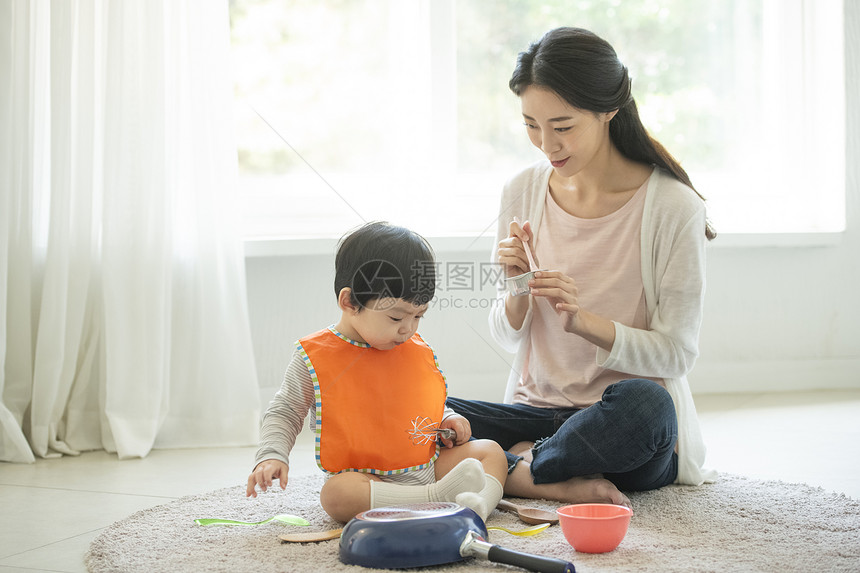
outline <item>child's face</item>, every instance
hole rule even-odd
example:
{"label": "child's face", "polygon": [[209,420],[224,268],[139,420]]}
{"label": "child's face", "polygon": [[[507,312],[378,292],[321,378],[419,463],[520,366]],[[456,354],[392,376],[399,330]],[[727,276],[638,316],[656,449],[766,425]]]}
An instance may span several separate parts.
{"label": "child's face", "polygon": [[388,297],[372,300],[361,311],[349,316],[348,322],[353,332],[346,334],[358,341],[367,343],[374,348],[385,350],[391,349],[411,338],[417,330],[420,320],[427,310],[428,304],[416,305],[402,299]]}

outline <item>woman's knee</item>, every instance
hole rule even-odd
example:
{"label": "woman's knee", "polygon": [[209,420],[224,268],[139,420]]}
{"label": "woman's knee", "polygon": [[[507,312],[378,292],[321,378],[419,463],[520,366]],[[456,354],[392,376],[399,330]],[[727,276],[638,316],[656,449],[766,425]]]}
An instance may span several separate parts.
{"label": "woman's knee", "polygon": [[613,404],[611,408],[615,411],[615,415],[624,418],[631,425],[639,428],[638,432],[644,436],[648,429],[652,430],[656,439],[670,438],[677,434],[677,417],[673,399],[666,389],[661,385],[646,379],[632,379],[619,382],[609,387],[604,395],[604,400],[609,399]]}
{"label": "woman's knee", "polygon": [[635,403],[641,405],[642,408],[653,410],[670,410],[674,415],[674,402],[665,387],[651,380],[645,379],[629,379],[621,381],[610,386],[607,390],[614,397],[622,397]]}

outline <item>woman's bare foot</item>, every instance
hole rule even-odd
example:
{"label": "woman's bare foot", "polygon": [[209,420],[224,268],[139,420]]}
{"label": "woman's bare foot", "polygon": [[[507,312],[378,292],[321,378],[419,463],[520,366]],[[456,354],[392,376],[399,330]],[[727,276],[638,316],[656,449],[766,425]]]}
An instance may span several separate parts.
{"label": "woman's bare foot", "polygon": [[563,482],[535,485],[531,475],[529,462],[521,461],[508,476],[504,488],[505,495],[516,497],[553,500],[568,503],[610,503],[631,507],[630,500],[609,481],[603,478],[587,477],[575,477]]}

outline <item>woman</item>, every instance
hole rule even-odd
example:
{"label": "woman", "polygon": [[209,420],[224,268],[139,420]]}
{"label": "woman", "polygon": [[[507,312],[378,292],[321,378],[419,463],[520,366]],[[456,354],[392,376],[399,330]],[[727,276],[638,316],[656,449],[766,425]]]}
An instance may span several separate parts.
{"label": "woman", "polygon": [[697,357],[704,289],[706,240],[716,236],[706,218],[704,203],[694,190],[686,173],[665,149],[647,133],[638,116],[627,70],[608,43],[585,29],[563,28],[552,30],[520,54],[509,87],[520,98],[525,127],[531,142],[548,157],[513,177],[504,187],[494,257],[512,278],[530,270],[525,249],[531,249],[540,268],[525,296],[513,296],[500,284],[500,302],[490,313],[490,331],[499,345],[516,354],[503,405],[449,398],[449,406],[469,420],[474,437],[494,439],[508,451],[509,475],[504,489],[508,495],[574,502],[596,501],[628,503],[621,491],[642,491],[672,483],[699,484],[715,476],[702,468],[705,452],[686,376]]}

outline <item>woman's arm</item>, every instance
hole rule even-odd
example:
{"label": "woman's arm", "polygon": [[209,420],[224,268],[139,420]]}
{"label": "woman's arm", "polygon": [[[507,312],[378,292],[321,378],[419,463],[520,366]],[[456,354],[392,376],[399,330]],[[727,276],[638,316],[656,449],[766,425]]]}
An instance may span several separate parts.
{"label": "woman's arm", "polygon": [[532,296],[538,299],[545,299],[559,315],[565,331],[580,336],[598,347],[608,351],[612,349],[615,341],[615,323],[580,307],[578,299],[578,291],[575,281],[570,277],[559,271],[551,270],[535,272],[535,279],[530,282]]}
{"label": "woman's arm", "polygon": [[578,291],[575,280],[561,272],[553,270],[540,272],[532,283],[532,293],[536,300],[544,299],[553,306],[563,322],[564,329],[593,343],[597,348],[596,362],[599,366],[637,376],[671,378],[683,376],[691,370],[698,353],[698,337],[701,320],[704,288],[704,260],[703,211],[698,211],[680,224],[665,226],[671,229],[660,237],[656,268],[649,274],[655,282],[654,289],[657,299],[648,329],[633,328],[592,313],[579,306]]}
{"label": "woman's arm", "polygon": [[[649,377],[678,378],[686,375],[693,367],[698,354],[698,341],[703,312],[705,281],[705,263],[704,210],[703,207],[685,221],[681,221],[670,233],[662,232],[656,243],[652,264],[655,298],[647,331],[615,323],[616,339],[610,352],[600,348],[597,353],[597,363],[603,367]],[[663,230],[673,225],[662,224]]]}
{"label": "woman's arm", "polygon": [[491,256],[491,261],[502,266],[504,272],[500,273],[497,285],[496,303],[490,308],[489,319],[490,333],[496,342],[509,352],[516,352],[527,333],[530,316],[531,296],[511,296],[506,289],[505,278],[523,273],[530,270],[522,239],[534,242],[534,235],[531,222],[526,221],[522,226],[512,221],[515,216],[525,220],[530,216],[527,205],[528,200],[534,192],[535,177],[531,170],[526,170],[510,180],[503,189],[494,244]]}

